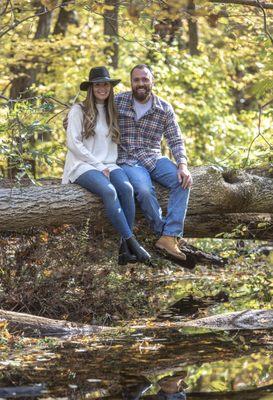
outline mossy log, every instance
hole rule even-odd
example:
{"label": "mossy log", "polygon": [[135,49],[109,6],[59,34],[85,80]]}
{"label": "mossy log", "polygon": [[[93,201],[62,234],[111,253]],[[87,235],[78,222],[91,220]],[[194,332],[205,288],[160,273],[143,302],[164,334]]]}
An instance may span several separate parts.
{"label": "mossy log", "polygon": [[100,333],[109,329],[109,328],[101,326],[95,325],[87,325],[76,323],[71,322],[63,320],[57,320],[38,316],[25,313],[21,313],[0,309],[0,320],[7,321],[9,325],[14,326],[23,330],[27,333],[30,332],[30,334],[54,336],[79,335],[90,335]]}
{"label": "mossy log", "polygon": [[[208,317],[186,321],[172,322],[154,322],[151,329],[158,330],[171,329],[187,327],[205,328],[215,330],[244,330],[273,329],[273,310],[262,309],[260,310],[248,310],[223,314],[215,315]],[[99,334],[103,332],[113,333],[120,329],[119,327],[110,327],[94,325],[90,325],[42,317],[25,313],[21,313],[0,309],[0,320],[8,322],[12,326],[22,329],[26,333],[41,335],[56,336],[71,336]],[[130,328],[143,331],[150,330],[152,326],[140,325],[131,325]]]}
{"label": "mossy log", "polygon": [[[242,170],[231,170],[227,171],[214,167],[195,167],[191,169],[194,182],[191,194],[185,228],[185,236],[192,237],[214,237],[218,234],[225,232],[233,232],[234,237],[273,239],[273,174],[267,171],[257,170],[246,171]],[[0,188],[0,231],[16,231],[32,227],[51,226],[57,226],[63,224],[80,224],[86,222],[88,218],[91,226],[98,229],[109,230],[109,224],[106,220],[102,203],[98,197],[75,185],[62,185],[54,183],[41,186],[32,186],[17,188]],[[156,185],[158,196],[161,206],[165,211],[168,199],[168,190]],[[138,211],[137,222],[140,223],[144,221],[142,214]]]}
{"label": "mossy log", "polygon": [[264,309],[262,310],[249,310],[234,312],[223,314],[192,320],[187,322],[183,324],[183,326],[205,328],[216,330],[240,330],[249,329],[253,330],[258,329],[273,329],[273,309]]}

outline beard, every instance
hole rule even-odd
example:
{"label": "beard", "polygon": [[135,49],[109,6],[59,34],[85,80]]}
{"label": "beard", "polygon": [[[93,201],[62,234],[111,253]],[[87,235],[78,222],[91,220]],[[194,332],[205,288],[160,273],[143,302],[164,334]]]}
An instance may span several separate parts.
{"label": "beard", "polygon": [[[142,86],[140,87],[134,88],[132,91],[134,98],[138,101],[142,102],[147,99],[148,100],[151,94],[151,87],[149,86]],[[137,90],[142,89],[144,90],[140,92]]]}

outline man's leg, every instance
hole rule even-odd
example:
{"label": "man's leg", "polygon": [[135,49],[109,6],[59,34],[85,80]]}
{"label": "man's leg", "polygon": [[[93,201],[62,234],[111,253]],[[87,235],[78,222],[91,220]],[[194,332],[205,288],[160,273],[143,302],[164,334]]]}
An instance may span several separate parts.
{"label": "man's leg", "polygon": [[163,157],[157,161],[156,168],[152,171],[151,175],[153,179],[170,190],[166,221],[161,238],[156,242],[156,247],[163,251],[173,260],[179,263],[186,261],[186,255],[178,248],[177,237],[182,237],[183,235],[184,222],[189,198],[189,190],[181,188],[181,183],[179,183],[177,173],[177,166],[166,157]]}
{"label": "man's leg", "polygon": [[177,173],[177,166],[170,160],[166,156],[158,160],[156,164],[156,168],[151,172],[152,179],[156,181],[162,185],[170,190],[169,200],[168,204],[166,220],[163,231],[163,235],[170,236],[181,237],[183,236],[184,222],[187,210],[189,197],[189,189],[184,189],[181,187],[181,183],[179,183]]}
{"label": "man's leg", "polygon": [[152,183],[150,175],[146,168],[140,165],[136,165],[132,166],[126,164],[122,164],[121,166],[127,175],[134,189],[137,199],[144,214],[146,219],[150,222],[152,228],[155,233],[161,235],[164,224],[164,220],[162,218],[162,211],[157,199],[154,187]]}

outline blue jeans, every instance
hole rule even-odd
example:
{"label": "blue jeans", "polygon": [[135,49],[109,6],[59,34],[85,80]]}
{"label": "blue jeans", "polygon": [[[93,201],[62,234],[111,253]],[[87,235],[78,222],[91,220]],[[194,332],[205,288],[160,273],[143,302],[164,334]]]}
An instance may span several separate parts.
{"label": "blue jeans", "polygon": [[119,168],[111,171],[109,179],[101,172],[97,170],[89,170],[78,177],[75,182],[77,184],[102,198],[106,211],[107,216],[115,228],[120,234],[122,238],[127,239],[132,236],[135,214],[135,210],[134,193],[133,188],[128,179],[128,178],[123,170]]}
{"label": "blue jeans", "polygon": [[[189,199],[189,189],[183,189],[178,181],[177,170],[177,166],[170,160],[166,157],[162,157],[157,161],[155,169],[149,173],[147,169],[139,163],[132,166],[123,163],[121,166],[127,174],[136,194],[137,199],[146,218],[150,223],[152,228],[156,234],[170,236],[183,236],[184,223]],[[152,179],[170,190],[170,193],[167,210],[167,214],[165,218],[162,217],[162,211],[157,199],[154,186],[153,187]]]}

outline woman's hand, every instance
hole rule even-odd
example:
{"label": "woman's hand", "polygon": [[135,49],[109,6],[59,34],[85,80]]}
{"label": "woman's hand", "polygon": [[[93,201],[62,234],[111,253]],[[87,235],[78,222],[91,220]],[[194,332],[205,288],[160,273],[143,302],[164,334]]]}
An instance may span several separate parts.
{"label": "woman's hand", "polygon": [[102,172],[108,179],[110,175],[110,171],[109,168],[104,169]]}

